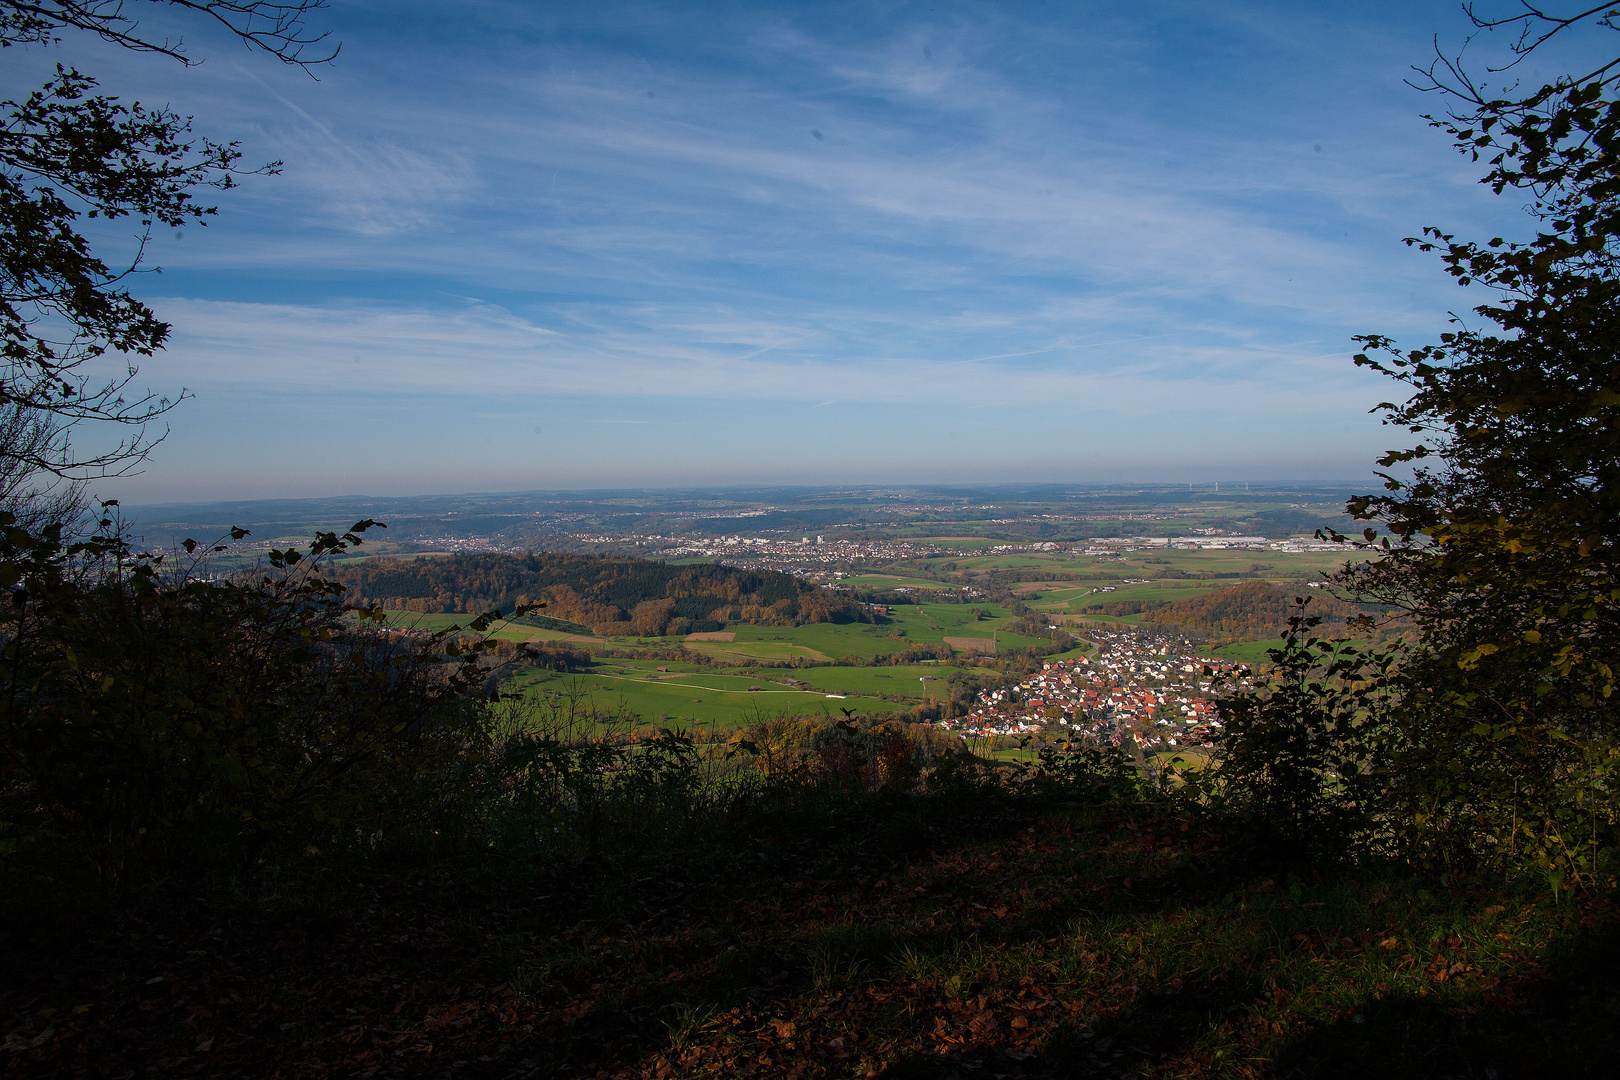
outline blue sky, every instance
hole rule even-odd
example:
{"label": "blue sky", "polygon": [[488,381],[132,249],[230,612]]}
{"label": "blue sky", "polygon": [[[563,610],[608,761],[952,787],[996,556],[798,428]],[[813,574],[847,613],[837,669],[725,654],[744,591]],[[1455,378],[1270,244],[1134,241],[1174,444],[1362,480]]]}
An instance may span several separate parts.
{"label": "blue sky", "polygon": [[1361,480],[1379,451],[1402,441],[1367,412],[1392,389],[1351,366],[1352,334],[1377,330],[1417,344],[1475,302],[1400,240],[1432,222],[1471,236],[1524,231],[1515,199],[1493,197],[1419,114],[1437,105],[1401,83],[1436,35],[1456,44],[1466,28],[1456,4],[1020,3],[574,4],[338,1],[316,18],[344,47],[318,81],[182,22],[197,69],[79,41],[7,57],[6,88],[14,94],[60,58],[101,76],[105,89],[195,114],[201,133],[240,140],[249,160],[284,159],[285,170],[220,196],[216,223],[159,239],[137,291],[177,327],[170,349],[141,363],[140,385],[190,393],[140,475],[97,483],[99,494],[137,501],[773,482]]}

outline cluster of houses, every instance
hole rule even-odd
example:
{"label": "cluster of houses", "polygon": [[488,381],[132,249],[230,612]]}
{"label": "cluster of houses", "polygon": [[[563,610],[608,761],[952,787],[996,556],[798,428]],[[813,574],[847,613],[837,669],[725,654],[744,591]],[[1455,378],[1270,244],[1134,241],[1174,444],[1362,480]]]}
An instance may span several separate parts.
{"label": "cluster of houses", "polygon": [[1130,737],[1145,746],[1181,747],[1211,745],[1220,737],[1221,723],[1214,698],[1224,688],[1249,686],[1244,670],[1228,661],[1198,656],[1192,644],[1184,639],[1122,630],[1096,630],[1099,648],[1092,656],[1051,661],[1017,685],[982,691],[967,716],[940,721],[938,726],[970,736],[1053,733],[1054,729],[1118,744]]}

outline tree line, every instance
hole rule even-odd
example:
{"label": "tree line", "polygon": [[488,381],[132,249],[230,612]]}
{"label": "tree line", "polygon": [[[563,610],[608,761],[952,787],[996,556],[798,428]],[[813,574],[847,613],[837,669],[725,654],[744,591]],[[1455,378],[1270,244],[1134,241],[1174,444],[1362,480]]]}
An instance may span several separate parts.
{"label": "tree line", "polygon": [[[1152,624],[1170,633],[1222,640],[1258,640],[1281,637],[1287,629],[1290,616],[1294,614],[1296,593],[1263,581],[1250,581],[1242,584],[1172,601],[1139,600],[1110,602],[1101,606],[1109,614],[1142,613],[1141,624]],[[1328,594],[1313,595],[1311,610],[1325,626],[1345,628],[1354,620],[1368,616],[1367,610]]]}
{"label": "tree line", "polygon": [[548,552],[519,555],[461,554],[431,559],[380,558],[338,570],[334,577],[349,588],[351,602],[412,611],[476,613],[544,605],[547,617],[589,626],[597,634],[651,636],[716,631],[731,623],[784,626],[823,622],[873,622],[879,618],[861,603],[783,573],[706,564],[682,566],[625,557]]}

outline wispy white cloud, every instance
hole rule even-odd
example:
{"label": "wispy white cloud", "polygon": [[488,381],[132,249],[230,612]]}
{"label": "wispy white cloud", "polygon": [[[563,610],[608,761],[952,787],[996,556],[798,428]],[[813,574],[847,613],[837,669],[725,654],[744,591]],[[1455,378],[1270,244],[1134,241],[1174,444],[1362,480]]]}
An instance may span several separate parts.
{"label": "wispy white cloud", "polygon": [[[1511,228],[1513,208],[1487,196],[1422,121],[1401,76],[1455,11],[1443,4],[1322,9],[1257,1],[1215,7],[1168,0],[1124,11],[1107,5],[746,6],[730,11],[660,2],[594,9],[513,3],[356,5],[336,12],[346,52],[322,82],[232,59],[187,72],[97,53],[147,98],[194,102],[207,130],[241,132],[250,158],[283,157],[287,171],[227,195],[219,224],[156,252],[172,274],[140,283],[178,329],[170,352],[145,365],[154,386],[199,388],[190,416],[233,394],[305,402],[332,388],[362,409],[403,394],[499,411],[505,395],[573,395],[637,405],[621,418],[640,428],[655,404],[775,402],[833,413],[869,402],[895,423],[908,407],[994,411],[1062,401],[1083,415],[1183,416],[1191,404],[1223,419],[1200,444],[1203,456],[1257,452],[1235,433],[1278,429],[1273,447],[1298,444],[1284,415],[1359,417],[1385,389],[1347,364],[1351,333],[1374,330],[1418,337],[1470,302],[1398,239],[1429,222]],[[921,425],[906,436],[924,452],[968,465],[980,451]],[[690,436],[689,465],[736,453],[709,425]],[[783,426],[781,460],[834,451]]]}
{"label": "wispy white cloud", "polygon": [[[831,358],[756,349],[744,352],[726,346],[773,337],[790,340],[796,330],[748,320],[726,323],[720,311],[690,322],[646,312],[647,330],[595,328],[570,332],[538,327],[489,304],[433,313],[353,306],[326,308],[173,299],[163,306],[184,328],[163,361],[163,373],[194,388],[253,388],[259,391],[476,395],[492,392],[532,395],[587,395],[606,398],[801,401],[836,387],[840,400],[1001,408],[1035,400],[1070,400],[1077,412],[1120,411],[1137,415],[1182,407],[1191,398],[1210,408],[1324,410],[1340,406],[1346,394],[1377,384],[1313,342],[1260,347],[1212,334],[1160,345],[1153,355],[1134,350],[1141,342],[1092,343],[1110,354],[1093,368],[1028,368],[1002,362],[1019,357],[979,357],[965,362],[895,354]],[[1261,386],[1248,376],[1257,366],[1271,372]],[[1076,351],[1086,346],[1064,345],[1048,351]]]}

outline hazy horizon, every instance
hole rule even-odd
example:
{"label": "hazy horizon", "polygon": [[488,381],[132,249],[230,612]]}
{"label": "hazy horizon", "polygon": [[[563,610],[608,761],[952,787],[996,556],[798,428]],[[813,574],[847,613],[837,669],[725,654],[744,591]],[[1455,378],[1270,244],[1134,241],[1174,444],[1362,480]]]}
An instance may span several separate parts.
{"label": "hazy horizon", "polygon": [[350,492],[324,495],[235,499],[203,499],[121,504],[125,511],[238,507],[306,507],[310,504],[338,504],[330,509],[340,513],[343,503],[425,503],[461,500],[515,500],[524,499],[593,502],[630,497],[661,499],[694,498],[733,498],[739,503],[768,501],[763,496],[793,497],[818,493],[866,495],[883,492],[911,492],[943,496],[981,495],[988,497],[1022,496],[1039,502],[1058,494],[1142,492],[1147,494],[1246,495],[1264,496],[1291,493],[1337,496],[1366,489],[1366,485],[1348,481],[1297,484],[1255,480],[1189,482],[1124,482],[1115,484],[1030,481],[1014,481],[953,484],[939,483],[688,485],[661,487],[637,487],[557,488],[450,492],[384,493]]}

